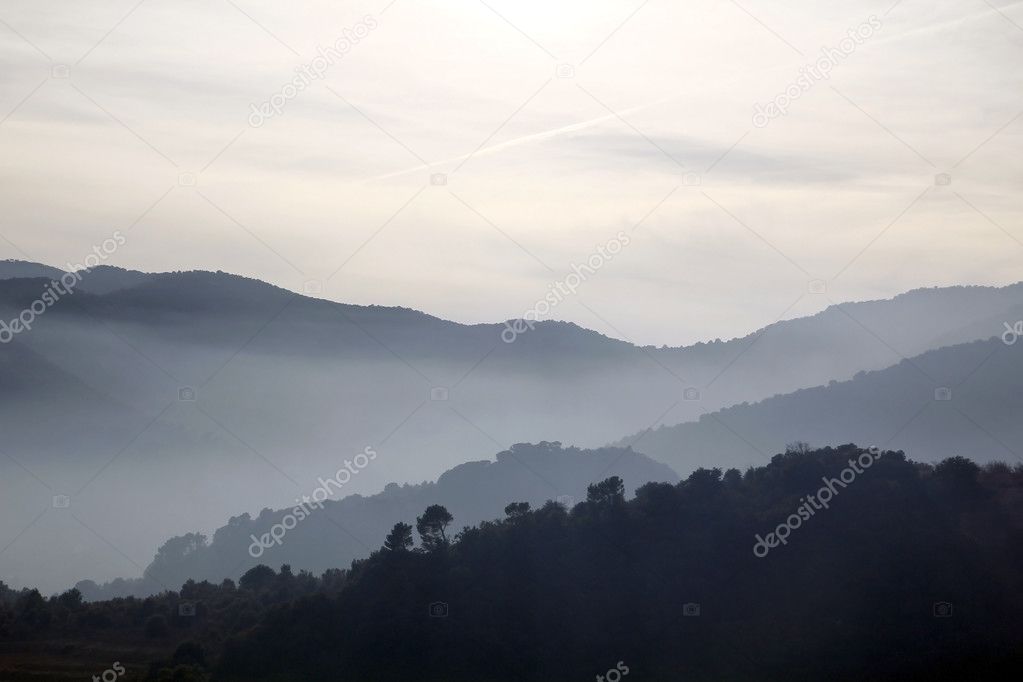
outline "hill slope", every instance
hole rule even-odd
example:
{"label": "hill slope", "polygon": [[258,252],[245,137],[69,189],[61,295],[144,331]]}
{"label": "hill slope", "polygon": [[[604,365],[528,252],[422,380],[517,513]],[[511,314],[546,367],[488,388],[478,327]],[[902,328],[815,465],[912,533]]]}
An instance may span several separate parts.
{"label": "hill slope", "polygon": [[[372,446],[382,455],[349,487],[352,493],[374,493],[390,482],[428,481],[460,463],[520,441],[560,441],[592,448],[654,424],[694,420],[703,412],[853,376],[858,371],[882,368],[939,343],[985,338],[1001,332],[1001,320],[1023,306],[1023,285],[917,290],[888,301],[841,304],[812,317],[780,322],[741,339],[675,348],[638,347],[568,323],[544,321],[509,344],[501,341],[504,324],[462,325],[405,308],[348,305],[301,296],[259,281],[217,272],[143,273],[102,266],[84,274],[82,285],[37,316],[31,328],[0,347],[0,431],[4,432],[6,457],[0,457],[0,542],[17,541],[0,556],[0,569],[13,584],[41,584],[54,590],[87,574],[103,579],[132,574],[148,563],[160,539],[214,526],[240,511],[285,506],[314,487],[316,479],[335,470],[337,460]],[[10,321],[40,296],[56,272],[46,266],[7,261],[0,265],[0,320]],[[70,511],[46,510],[59,493],[73,497]],[[688,387],[701,391],[700,401],[682,400]],[[121,519],[144,509],[137,523],[125,525]]]}
{"label": "hill slope", "polygon": [[854,437],[876,445],[930,453],[935,459],[961,455],[985,462],[996,460],[1020,462],[1023,444],[1023,345],[1007,346],[996,338],[930,351],[883,370],[859,373],[854,379],[774,397],[758,403],[739,405],[703,415],[698,421],[657,428],[622,439],[619,445],[627,444],[683,472],[705,465],[746,467],[764,461],[766,454],[784,449],[787,444],[802,440],[813,444],[849,441]]}
{"label": "hill slope", "polygon": [[73,590],[47,601],[38,592],[9,590],[0,582],[0,677],[82,678],[111,661],[125,659],[130,674],[158,679],[213,679],[234,682],[301,680],[547,681],[584,679],[677,681],[813,680],[906,682],[999,679],[1023,663],[1019,614],[1023,608],[1023,466],[978,465],[962,457],[932,465],[910,461],[903,453],[845,446],[773,456],[769,464],[746,471],[697,470],[683,482],[644,485],[627,501],[621,479],[609,478],[588,488],[586,498],[570,509],[552,502],[535,509],[511,505],[502,519],[463,530],[448,542],[405,550],[379,549],[366,559],[316,575],[286,567],[255,566],[234,583],[194,582],[146,600],[116,600],[84,604]]}
{"label": "hill slope", "polygon": [[[101,588],[90,582],[77,585],[87,599],[155,593],[192,579],[219,582],[226,578],[236,579],[258,563],[284,564],[318,573],[369,556],[396,521],[412,522],[428,506],[442,500],[455,517],[458,528],[501,517],[506,504],[522,500],[536,506],[555,498],[569,506],[584,498],[587,485],[614,474],[630,481],[677,482],[678,476],[671,469],[631,450],[608,448],[592,451],[561,447],[560,443],[541,443],[536,445],[518,444],[496,456],[496,460],[464,463],[442,474],[436,482],[400,486],[392,483],[375,496],[354,495],[338,500],[328,499],[320,506],[308,502],[300,515],[294,509],[264,510],[253,519],[248,513],[231,518],[228,524],[216,530],[209,543],[193,535],[174,538],[164,544],[146,570],[147,582],[120,582]],[[269,538],[265,546],[253,543],[269,532],[281,542]],[[336,495],[344,487],[329,483],[325,491]],[[317,501],[326,498],[325,493],[310,496]]]}

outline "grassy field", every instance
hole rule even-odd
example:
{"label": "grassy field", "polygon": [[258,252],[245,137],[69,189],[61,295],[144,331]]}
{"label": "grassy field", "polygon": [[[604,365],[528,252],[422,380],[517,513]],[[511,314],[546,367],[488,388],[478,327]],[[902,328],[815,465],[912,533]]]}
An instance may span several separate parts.
{"label": "grassy field", "polygon": [[[0,642],[0,682],[33,682],[75,680],[92,680],[94,675],[103,678],[104,671],[110,670],[117,661],[125,670],[125,674],[117,677],[118,682],[132,682],[144,679],[150,661],[169,658],[179,642],[168,640],[155,642],[149,639],[126,641],[122,636],[115,641],[87,640],[64,638],[26,642]],[[107,680],[113,679],[113,675],[108,673]]]}

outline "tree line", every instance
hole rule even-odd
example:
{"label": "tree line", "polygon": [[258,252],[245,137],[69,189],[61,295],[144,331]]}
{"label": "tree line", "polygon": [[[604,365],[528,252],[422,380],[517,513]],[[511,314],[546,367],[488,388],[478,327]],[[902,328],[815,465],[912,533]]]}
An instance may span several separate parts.
{"label": "tree line", "polygon": [[627,501],[623,481],[615,476],[590,485],[585,499],[570,509],[552,501],[535,508],[520,501],[506,505],[504,517],[452,532],[453,517],[441,503],[428,506],[419,517],[396,523],[370,557],[320,576],[257,565],[234,583],[186,583],[181,590],[147,598],[84,603],[72,591],[46,599],[33,591],[0,590],[0,636],[33,641],[70,631],[84,637],[138,636],[165,643],[166,657],[148,663],[145,679],[218,680],[584,680],[626,670],[637,680],[944,680],[992,677],[1023,662],[1023,465],[989,464],[981,467],[960,456],[932,465],[911,461],[901,452],[884,452],[833,500],[764,557],[753,552],[757,537],[788,519],[809,493],[868,451],[852,445],[831,448],[796,447],[747,472],[700,468],[679,484],[646,484]]}

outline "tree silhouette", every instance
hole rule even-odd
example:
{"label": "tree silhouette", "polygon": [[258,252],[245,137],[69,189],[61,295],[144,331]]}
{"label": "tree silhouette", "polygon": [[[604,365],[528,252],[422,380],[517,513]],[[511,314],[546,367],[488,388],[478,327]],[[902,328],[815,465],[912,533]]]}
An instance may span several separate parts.
{"label": "tree silhouette", "polygon": [[239,580],[239,585],[242,589],[256,591],[263,589],[270,586],[276,577],[276,573],[269,567],[263,564],[259,564],[246,572]]}
{"label": "tree silhouette", "polygon": [[530,512],[530,504],[527,502],[512,502],[505,507],[504,512],[509,519],[519,519],[524,517]]}
{"label": "tree silhouette", "polygon": [[435,504],[428,507],[422,516],[417,517],[416,528],[421,538],[423,548],[429,551],[434,551],[447,545],[448,541],[444,529],[453,521],[453,517],[444,506]]}
{"label": "tree silhouette", "polygon": [[624,487],[624,483],[620,477],[616,476],[612,476],[599,483],[589,485],[587,489],[587,501],[598,506],[616,506],[624,503],[625,496]]}
{"label": "tree silhouette", "polygon": [[385,539],[384,548],[391,551],[406,551],[411,548],[414,542],[412,535],[412,529],[411,525],[401,522],[397,522]]}
{"label": "tree silhouette", "polygon": [[[468,527],[448,541],[445,531],[453,516],[435,504],[416,521],[429,553],[406,551],[412,527],[396,523],[385,551],[316,577],[284,564],[278,573],[263,564],[245,573],[239,584],[196,581],[146,599],[83,600],[73,590],[46,599],[36,590],[14,590],[0,582],[0,650],[43,651],[57,641],[80,641],[94,651],[123,641],[141,670],[148,661],[151,680],[249,682],[315,679],[446,682],[537,680],[585,679],[595,671],[631,669],[651,680],[825,679],[836,682],[948,682],[991,677],[983,671],[1018,670],[1023,663],[1023,634],[1018,626],[1023,603],[1023,464],[978,465],[958,457],[934,465],[912,462],[901,452],[885,452],[828,508],[821,506],[809,518],[793,515],[833,477],[868,452],[851,444],[804,453],[788,452],[745,472],[698,469],[680,483],[647,482],[630,501],[620,502],[622,483],[613,477],[590,487],[588,499],[570,512],[553,500],[534,510],[517,501],[505,506],[506,518]],[[788,543],[777,542],[785,525],[794,532]],[[0,660],[0,678],[9,678],[8,661]],[[185,601],[197,606],[190,616],[180,609]],[[681,609],[703,603],[703,615]],[[58,679],[57,668],[35,677]],[[63,675],[67,662],[53,659]]]}

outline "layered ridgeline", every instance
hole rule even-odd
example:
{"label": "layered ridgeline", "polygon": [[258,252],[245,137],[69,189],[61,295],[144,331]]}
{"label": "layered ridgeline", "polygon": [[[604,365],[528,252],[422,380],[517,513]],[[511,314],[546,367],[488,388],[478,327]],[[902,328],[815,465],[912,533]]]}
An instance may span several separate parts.
{"label": "layered ridgeline", "polygon": [[[344,468],[324,478],[290,509],[265,509],[255,518],[246,513],[232,518],[208,538],[197,532],[173,538],[162,545],[141,579],[117,580],[102,586],[88,580],[75,585],[87,599],[150,594],[178,587],[189,579],[219,582],[227,578],[234,579],[261,563],[320,573],[329,568],[349,566],[354,559],[366,557],[380,545],[380,539],[399,521],[411,523],[430,505],[443,501],[456,520],[456,528],[502,517],[505,505],[520,500],[539,507],[551,499],[570,507],[585,497],[587,485],[614,475],[631,482],[652,481],[675,483],[679,478],[672,469],[632,450],[612,448],[587,451],[546,442],[534,445],[518,444],[496,456],[496,461],[467,462],[444,473],[437,481],[415,485],[389,484],[381,493],[369,496],[355,495],[332,501],[349,476]],[[353,463],[353,469],[380,456],[371,450]]]}
{"label": "layered ridgeline", "polygon": [[[329,569],[319,577],[287,566],[256,566],[236,581],[194,582],[150,599],[83,603],[75,590],[47,600],[36,592],[7,590],[0,582],[0,679],[85,677],[117,660],[139,678],[153,679],[245,681],[324,680],[424,681],[685,680],[756,680],[915,681],[998,679],[1023,664],[1023,633],[1018,626],[1023,598],[1023,466],[977,465],[962,457],[931,464],[910,462],[901,452],[870,451],[848,445],[809,452],[791,451],[748,471],[697,470],[683,482],[643,484],[630,501],[618,477],[597,482],[570,510],[559,504],[509,504],[500,518],[457,533],[464,520],[435,509],[412,549],[412,530],[404,527],[372,539],[373,556],[348,568]],[[403,519],[413,526],[426,509],[416,509]],[[455,507],[441,495],[429,503]]]}
{"label": "layered ridgeline", "polygon": [[773,397],[755,404],[743,404],[710,413],[696,421],[639,432],[619,441],[684,472],[711,461],[722,467],[744,467],[764,462],[769,454],[799,440],[815,444],[853,440],[917,452],[925,452],[938,459],[960,455],[982,462],[1023,460],[1023,343],[1008,345],[998,338],[932,350],[882,370],[858,373],[853,379]]}
{"label": "layered ridgeline", "polygon": [[[337,469],[336,463],[372,446],[381,456],[346,484],[344,494],[378,492],[389,482],[433,480],[448,468],[517,442],[560,441],[593,448],[661,421],[672,423],[696,419],[703,412],[852,376],[947,343],[989,337],[1002,331],[1003,321],[1023,318],[1023,285],[917,290],[888,301],[843,304],[814,316],[775,324],[741,339],[675,348],[638,347],[567,323],[544,322],[504,343],[505,324],[462,325],[403,308],[346,305],[298,295],[256,280],[213,272],[142,273],[101,266],[84,274],[72,293],[36,305],[62,273],[46,266],[11,261],[0,263],[0,322],[6,325],[35,304],[31,325],[0,342],[0,452],[0,540],[18,539],[0,557],[0,569],[12,584],[58,589],[87,575],[103,580],[135,573],[148,563],[161,539],[215,526],[241,510],[287,506]],[[66,508],[53,508],[51,500],[61,494],[71,498]],[[700,390],[700,401],[682,400],[687,388]]]}
{"label": "layered ridgeline", "polygon": [[[216,671],[224,681],[289,679],[456,680],[549,680],[596,679],[691,680],[952,680],[989,678],[1023,664],[1023,635],[1018,627],[1023,601],[1023,468],[998,465],[983,470],[966,458],[947,459],[934,467],[911,462],[900,452],[865,451],[849,445],[773,457],[769,466],[746,471],[698,470],[680,485],[648,484],[628,503],[613,479],[592,487],[585,501],[570,511],[551,505],[531,512],[510,507],[507,519],[462,533],[456,544],[421,553],[384,550],[353,571],[340,594],[314,596],[268,612],[258,627],[229,643]],[[767,554],[755,550],[761,537],[772,545]],[[263,579],[272,592],[273,577]]]}

